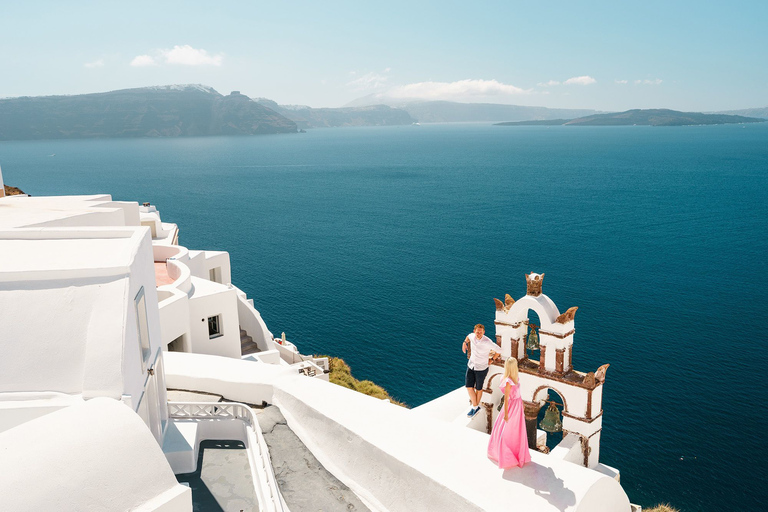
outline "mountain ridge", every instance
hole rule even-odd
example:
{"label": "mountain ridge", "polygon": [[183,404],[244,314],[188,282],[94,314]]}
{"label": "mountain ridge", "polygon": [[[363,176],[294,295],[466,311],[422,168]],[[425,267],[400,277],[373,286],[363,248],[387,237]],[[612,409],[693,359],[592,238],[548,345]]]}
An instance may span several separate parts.
{"label": "mountain ridge", "polygon": [[383,105],[374,105],[358,107],[317,108],[301,105],[279,105],[275,101],[265,98],[257,98],[256,101],[279,113],[289,119],[295,122],[300,129],[351,126],[386,126],[409,125],[417,121],[404,110]]}
{"label": "mountain ridge", "polygon": [[155,86],[69,96],[18,97],[0,100],[0,140],[67,139],[72,138],[174,137],[220,135],[245,135],[287,133],[297,133],[297,127],[293,121],[237,92],[224,96],[211,87],[195,84]]}

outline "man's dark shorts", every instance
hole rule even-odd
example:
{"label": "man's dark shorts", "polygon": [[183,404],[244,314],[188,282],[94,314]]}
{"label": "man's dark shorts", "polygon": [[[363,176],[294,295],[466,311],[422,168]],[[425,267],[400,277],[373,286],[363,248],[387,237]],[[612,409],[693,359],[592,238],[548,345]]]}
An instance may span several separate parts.
{"label": "man's dark shorts", "polygon": [[488,368],[480,371],[476,371],[467,367],[466,377],[465,381],[466,381],[465,387],[470,388],[474,387],[477,390],[482,390],[483,388],[484,382],[489,370]]}

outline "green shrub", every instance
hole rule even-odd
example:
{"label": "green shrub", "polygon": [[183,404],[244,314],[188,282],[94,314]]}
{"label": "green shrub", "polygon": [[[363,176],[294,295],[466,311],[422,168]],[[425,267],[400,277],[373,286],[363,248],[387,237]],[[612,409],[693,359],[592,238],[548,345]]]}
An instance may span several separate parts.
{"label": "green shrub", "polygon": [[329,379],[330,382],[379,399],[389,399],[392,403],[404,407],[408,407],[403,403],[395,400],[389,395],[385,389],[369,380],[360,381],[354,378],[351,373],[351,369],[347,363],[341,358],[326,356],[316,356],[316,358],[323,357],[328,357],[330,370]]}

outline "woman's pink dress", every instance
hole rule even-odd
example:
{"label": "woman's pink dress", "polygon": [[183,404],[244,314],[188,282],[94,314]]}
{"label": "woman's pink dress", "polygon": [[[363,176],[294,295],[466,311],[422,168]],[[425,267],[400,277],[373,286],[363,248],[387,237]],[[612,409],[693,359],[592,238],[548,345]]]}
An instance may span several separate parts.
{"label": "woman's pink dress", "polygon": [[[509,399],[505,401],[503,409],[498,414],[490,438],[487,452],[488,458],[498,465],[501,469],[507,469],[517,466],[521,467],[531,460],[528,443],[524,414],[523,403],[521,398],[519,385],[508,378],[502,381],[500,387],[503,393],[507,384],[511,385]],[[508,410],[508,421],[504,422],[504,408]]]}

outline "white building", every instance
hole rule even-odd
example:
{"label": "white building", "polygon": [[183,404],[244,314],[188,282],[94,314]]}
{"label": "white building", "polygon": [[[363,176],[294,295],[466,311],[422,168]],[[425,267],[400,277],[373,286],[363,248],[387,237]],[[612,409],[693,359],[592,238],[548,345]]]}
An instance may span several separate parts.
{"label": "white building", "polygon": [[[564,419],[570,433],[552,454],[533,452],[533,462],[520,470],[501,472],[485,458],[485,417],[466,418],[466,395],[462,388],[412,411],[326,382],[325,361],[301,355],[289,341],[275,340],[250,300],[233,284],[227,252],[191,251],[180,245],[177,226],[163,222],[154,206],[112,201],[109,196],[32,198],[15,196],[0,198],[0,311],[4,326],[0,334],[0,449],[0,475],[13,474],[12,478],[0,477],[0,497],[19,489],[36,489],[42,475],[62,482],[39,496],[15,491],[12,510],[192,510],[190,489],[175,483],[170,475],[195,471],[201,442],[207,439],[238,440],[246,447],[259,510],[287,510],[273,473],[266,445],[249,404],[277,404],[294,432],[332,474],[350,487],[373,510],[508,510],[511,502],[526,511],[630,511],[630,504],[617,479],[617,472],[598,463],[598,443],[588,442],[586,464],[581,438],[590,434],[581,426],[590,412],[600,411],[598,384],[593,387],[591,407],[562,391],[574,420]],[[217,394],[235,403],[167,403],[167,388]],[[93,494],[76,491],[103,481],[108,471],[124,481],[126,492],[114,500],[107,491]],[[525,399],[533,406],[541,400],[539,385],[533,380],[547,375],[522,372]],[[17,446],[43,438],[43,456],[31,462]],[[516,333],[497,323],[505,356],[511,353]],[[573,343],[564,336],[553,343],[555,353]],[[526,308],[502,312],[523,320]],[[65,473],[56,473],[73,459],[79,462]]]}

